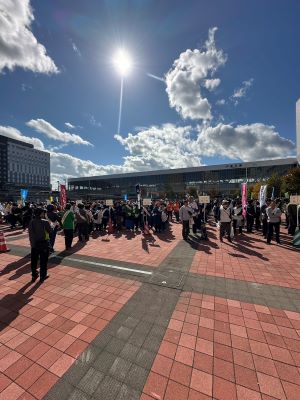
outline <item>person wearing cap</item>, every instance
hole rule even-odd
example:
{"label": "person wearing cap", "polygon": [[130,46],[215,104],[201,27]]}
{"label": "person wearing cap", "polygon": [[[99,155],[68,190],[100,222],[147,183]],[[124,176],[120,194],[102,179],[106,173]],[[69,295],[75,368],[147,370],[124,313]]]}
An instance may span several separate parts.
{"label": "person wearing cap", "polygon": [[230,242],[232,241],[230,235],[231,231],[231,227],[232,215],[231,210],[229,207],[229,203],[227,200],[223,200],[221,205],[220,208],[220,240],[222,243],[223,239],[223,235],[227,234],[228,241]]}
{"label": "person wearing cap", "polygon": [[[40,281],[41,283],[50,276],[47,275],[47,266],[49,254],[49,237],[52,231],[49,221],[45,219],[45,210],[41,208],[34,209],[34,218],[30,221],[28,229],[29,233],[29,237],[31,248],[31,262],[32,282],[35,282],[40,274]],[[38,275],[37,268],[38,262],[40,259],[40,272]]]}

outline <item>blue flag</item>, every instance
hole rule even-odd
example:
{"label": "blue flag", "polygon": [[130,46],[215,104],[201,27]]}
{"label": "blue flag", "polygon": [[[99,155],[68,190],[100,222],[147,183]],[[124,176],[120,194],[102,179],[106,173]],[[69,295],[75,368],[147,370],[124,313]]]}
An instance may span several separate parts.
{"label": "blue flag", "polygon": [[128,194],[125,194],[124,197],[124,201],[128,201]]}
{"label": "blue flag", "polygon": [[28,189],[21,189],[21,200],[26,201],[28,194]]}

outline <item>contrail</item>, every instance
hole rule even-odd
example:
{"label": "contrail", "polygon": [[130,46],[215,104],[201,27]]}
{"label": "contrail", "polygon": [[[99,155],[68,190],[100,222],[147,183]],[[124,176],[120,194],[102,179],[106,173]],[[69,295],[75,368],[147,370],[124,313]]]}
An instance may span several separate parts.
{"label": "contrail", "polygon": [[165,79],[158,76],[154,75],[150,73],[147,73],[147,76],[157,80],[161,81],[165,83]]}
{"label": "contrail", "polygon": [[118,126],[117,134],[120,135],[121,118],[122,112],[123,93],[123,82],[124,80],[122,75],[121,82],[120,99],[119,107],[119,111]]}

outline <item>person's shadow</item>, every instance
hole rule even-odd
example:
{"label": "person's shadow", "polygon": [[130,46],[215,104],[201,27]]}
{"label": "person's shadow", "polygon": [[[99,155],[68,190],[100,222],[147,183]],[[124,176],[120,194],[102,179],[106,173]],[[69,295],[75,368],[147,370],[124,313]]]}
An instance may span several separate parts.
{"label": "person's shadow", "polygon": [[30,255],[27,255],[22,258],[16,261],[14,261],[6,265],[4,269],[0,272],[0,276],[8,274],[15,270],[15,274],[8,279],[13,280],[17,278],[26,273],[30,272]]}
{"label": "person's shadow", "polygon": [[[0,309],[2,310],[1,317],[0,331],[6,328],[13,321],[19,316],[20,310],[32,300],[31,296],[39,287],[41,283],[37,283],[29,289],[31,290],[25,291],[33,284],[30,282],[28,282],[15,293],[5,295],[0,301]],[[7,310],[8,312],[3,314],[3,310]]]}

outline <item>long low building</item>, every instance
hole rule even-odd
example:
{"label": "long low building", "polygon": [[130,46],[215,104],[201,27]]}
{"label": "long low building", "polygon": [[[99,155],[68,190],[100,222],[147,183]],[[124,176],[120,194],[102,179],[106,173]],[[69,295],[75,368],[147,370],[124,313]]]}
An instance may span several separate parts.
{"label": "long low building", "polygon": [[136,185],[140,184],[143,197],[154,198],[166,196],[170,198],[183,195],[193,187],[200,194],[207,194],[212,196],[223,195],[231,195],[237,193],[240,189],[242,182],[254,183],[258,181],[265,181],[274,174],[283,175],[289,170],[297,165],[297,158],[280,159],[251,162],[222,164],[222,165],[203,166],[187,168],[150,171],[76,178],[70,178],[68,182],[69,197],[73,200],[80,199],[84,200],[103,199],[120,199],[136,197]]}

